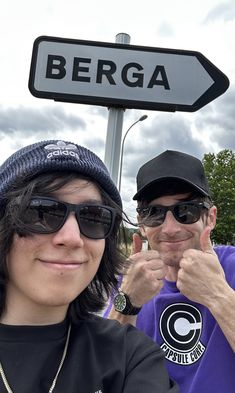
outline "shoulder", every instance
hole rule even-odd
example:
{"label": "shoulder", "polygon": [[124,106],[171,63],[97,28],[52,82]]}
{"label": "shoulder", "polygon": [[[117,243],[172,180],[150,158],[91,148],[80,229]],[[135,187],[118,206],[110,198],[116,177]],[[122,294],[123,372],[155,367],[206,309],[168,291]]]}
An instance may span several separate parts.
{"label": "shoulder", "polygon": [[231,262],[233,260],[234,262],[235,254],[235,247],[233,246],[226,246],[223,245],[219,246],[215,246],[214,249],[221,263],[222,264]]}
{"label": "shoulder", "polygon": [[89,335],[94,341],[106,343],[106,345],[112,346],[118,348],[124,347],[128,350],[135,348],[137,349],[141,347],[147,349],[161,352],[160,347],[151,339],[141,332],[135,327],[129,324],[123,325],[118,322],[118,321],[106,319],[106,318],[96,316],[92,316],[92,317],[86,320],[82,321],[77,325],[75,325],[75,329],[79,330],[81,333],[81,328],[84,333]]}
{"label": "shoulder", "polygon": [[230,253],[234,253],[235,251],[235,246],[233,245],[215,245],[214,248],[217,254],[218,253],[224,253],[222,252]]}
{"label": "shoulder", "polygon": [[235,247],[233,246],[216,246],[214,249],[224,270],[228,283],[234,288],[235,288]]}
{"label": "shoulder", "polygon": [[125,391],[126,392],[146,393],[159,392],[178,392],[176,385],[170,381],[165,364],[165,360],[164,353],[156,343],[131,325],[122,325],[116,321],[94,316],[88,319],[80,321],[72,326],[73,340],[72,350],[77,358],[77,352],[84,353],[86,368],[89,368],[89,375],[94,374],[94,369],[98,370],[98,374],[105,382],[108,391],[117,392]]}

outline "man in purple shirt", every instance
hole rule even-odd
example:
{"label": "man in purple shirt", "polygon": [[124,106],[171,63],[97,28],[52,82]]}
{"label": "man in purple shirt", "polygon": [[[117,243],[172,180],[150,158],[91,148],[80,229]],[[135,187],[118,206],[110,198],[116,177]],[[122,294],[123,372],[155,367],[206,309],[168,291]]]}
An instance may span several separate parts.
{"label": "man in purple shirt", "polygon": [[142,238],[136,233],[133,239],[133,252],[130,258],[130,264],[124,275],[118,291],[105,314],[110,318],[135,325],[158,343],[164,351],[169,372],[172,378],[179,384],[181,393],[234,392],[235,384],[235,247],[229,246],[212,247],[210,235],[216,223],[216,208],[213,204],[201,160],[181,152],[167,150],[142,166],[137,174],[137,192],[133,198],[138,204],[137,208],[139,227],[142,237],[147,238],[150,250],[142,251]]}

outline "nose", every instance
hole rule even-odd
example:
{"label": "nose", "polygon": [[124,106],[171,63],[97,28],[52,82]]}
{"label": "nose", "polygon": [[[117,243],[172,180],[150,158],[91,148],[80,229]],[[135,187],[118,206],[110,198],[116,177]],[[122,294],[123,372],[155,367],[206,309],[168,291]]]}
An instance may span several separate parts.
{"label": "nose", "polygon": [[165,233],[169,235],[173,235],[181,230],[180,224],[175,218],[171,211],[167,211],[165,219],[161,226],[162,232],[163,233]]}
{"label": "nose", "polygon": [[53,243],[56,245],[63,245],[63,246],[75,248],[76,247],[83,247],[84,243],[84,239],[81,235],[80,228],[74,213],[70,213],[63,226],[55,233],[54,234],[53,239]]}

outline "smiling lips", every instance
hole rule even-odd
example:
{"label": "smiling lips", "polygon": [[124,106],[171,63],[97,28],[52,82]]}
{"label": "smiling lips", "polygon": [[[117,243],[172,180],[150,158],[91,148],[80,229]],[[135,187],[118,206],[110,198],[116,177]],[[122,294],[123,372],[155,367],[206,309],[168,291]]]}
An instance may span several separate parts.
{"label": "smiling lips", "polygon": [[161,242],[172,244],[180,243],[189,239],[179,239],[177,240],[161,240]]}
{"label": "smiling lips", "polygon": [[41,263],[45,266],[53,269],[64,270],[71,270],[76,269],[82,266],[85,262],[69,261],[56,261],[58,260],[52,261],[44,260],[40,260]]}
{"label": "smiling lips", "polygon": [[159,239],[159,241],[162,245],[164,247],[170,251],[176,251],[184,247],[184,242],[185,242],[191,238],[188,237],[186,238],[174,238],[170,239],[162,238],[164,239]]}

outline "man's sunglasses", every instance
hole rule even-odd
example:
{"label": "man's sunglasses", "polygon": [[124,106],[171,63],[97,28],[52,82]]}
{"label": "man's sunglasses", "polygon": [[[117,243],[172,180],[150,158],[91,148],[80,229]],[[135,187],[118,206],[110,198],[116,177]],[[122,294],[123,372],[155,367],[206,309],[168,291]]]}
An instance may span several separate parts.
{"label": "man's sunglasses", "polygon": [[192,224],[196,222],[200,219],[201,215],[203,209],[209,209],[210,207],[209,203],[205,202],[198,202],[188,201],[186,202],[180,202],[176,204],[169,206],[156,205],[154,206],[149,206],[145,208],[138,208],[136,209],[140,217],[141,222],[138,224],[145,225],[151,227],[160,226],[164,222],[167,212],[171,211],[175,219],[182,224]]}
{"label": "man's sunglasses", "polygon": [[103,239],[109,236],[112,231],[117,213],[116,209],[106,206],[94,204],[73,204],[59,201],[55,199],[47,197],[33,197],[30,201],[28,206],[22,212],[21,216],[19,217],[21,225],[24,229],[34,233],[45,234],[53,233],[59,230],[64,224],[70,213],[70,212],[74,212],[78,223],[80,232],[85,236],[91,239]]}

